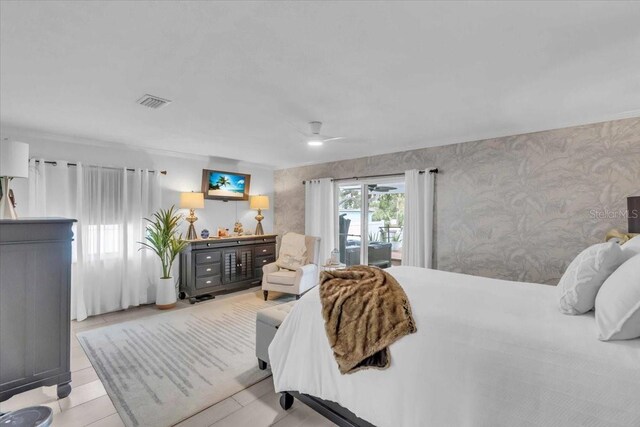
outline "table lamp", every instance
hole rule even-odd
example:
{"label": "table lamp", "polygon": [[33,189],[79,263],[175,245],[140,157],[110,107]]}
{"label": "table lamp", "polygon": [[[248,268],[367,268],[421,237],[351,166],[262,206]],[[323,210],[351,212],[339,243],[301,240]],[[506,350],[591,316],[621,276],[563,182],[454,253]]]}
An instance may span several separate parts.
{"label": "table lamp", "polygon": [[187,238],[189,240],[197,240],[197,234],[194,226],[194,222],[198,219],[195,215],[194,209],[200,209],[204,208],[204,193],[198,192],[183,192],[180,196],[180,208],[186,209],[190,209],[190,214],[186,219],[190,224],[188,229]]}
{"label": "table lamp", "polygon": [[627,198],[628,212],[628,233],[640,233],[640,196],[632,196]]}
{"label": "table lamp", "polygon": [[29,146],[25,143],[14,141],[2,140],[0,143],[0,177],[2,178],[0,196],[0,219],[17,219],[17,214],[15,210],[15,198],[13,192],[8,185],[13,178],[28,178],[29,164]]}
{"label": "table lamp", "polygon": [[262,209],[269,209],[269,200],[268,196],[262,195],[250,196],[250,209],[258,209],[258,214],[255,218],[258,223],[256,228],[255,235],[263,235],[264,231],[261,222],[265,218],[262,214]]}

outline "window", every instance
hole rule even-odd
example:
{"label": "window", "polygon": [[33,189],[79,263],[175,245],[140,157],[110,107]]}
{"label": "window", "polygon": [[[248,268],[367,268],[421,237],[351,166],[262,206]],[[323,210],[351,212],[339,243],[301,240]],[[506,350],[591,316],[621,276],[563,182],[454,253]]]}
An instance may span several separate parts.
{"label": "window", "polygon": [[400,265],[401,261],[405,198],[404,191],[404,181],[394,177],[393,180],[385,180],[345,182],[336,182],[337,206],[337,224],[340,261],[348,265],[365,264],[385,268],[395,265]]}
{"label": "window", "polygon": [[102,225],[89,225],[87,228],[87,235],[85,241],[88,248],[85,248],[87,255],[91,256],[106,255],[113,255],[119,253],[121,249],[121,243],[120,226],[117,224],[106,224]]}

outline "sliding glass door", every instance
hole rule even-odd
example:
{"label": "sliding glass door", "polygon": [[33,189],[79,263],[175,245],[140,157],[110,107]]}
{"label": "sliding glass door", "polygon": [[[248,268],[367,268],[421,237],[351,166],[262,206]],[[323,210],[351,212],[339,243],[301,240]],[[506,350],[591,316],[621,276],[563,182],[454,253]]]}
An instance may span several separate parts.
{"label": "sliding glass door", "polygon": [[338,199],[337,203],[338,225],[336,228],[338,231],[338,237],[337,241],[339,245],[340,257],[340,262],[348,266],[361,264],[361,249],[364,243],[366,233],[363,229],[363,219],[365,208],[363,188],[360,183],[342,183],[338,182],[336,192]]}
{"label": "sliding glass door", "polygon": [[338,233],[337,241],[339,245],[340,261],[348,266],[360,264],[376,266],[382,268],[387,268],[393,265],[400,265],[401,258],[402,235],[404,219],[404,177],[396,177],[384,179],[347,181],[340,181],[336,182],[337,229]]}

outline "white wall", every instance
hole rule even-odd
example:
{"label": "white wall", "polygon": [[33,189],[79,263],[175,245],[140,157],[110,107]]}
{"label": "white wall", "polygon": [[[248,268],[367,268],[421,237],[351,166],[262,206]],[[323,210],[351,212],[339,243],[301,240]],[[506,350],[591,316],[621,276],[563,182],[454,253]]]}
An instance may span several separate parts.
{"label": "white wall", "polygon": [[[202,168],[215,169],[233,172],[247,173],[251,175],[250,195],[261,194],[268,195],[273,205],[274,174],[272,168],[245,161],[183,154],[178,152],[172,153],[137,149],[120,144],[83,140],[72,136],[46,135],[30,131],[2,129],[2,137],[29,143],[30,158],[50,160],[63,160],[94,165],[137,168],[144,168],[167,171],[167,175],[160,175],[163,207],[178,206],[180,192],[201,190]],[[242,222],[245,230],[254,232],[256,224],[255,217],[256,211],[249,210],[249,201],[229,202],[205,200],[205,209],[195,211],[199,219],[195,224],[198,234],[205,227],[213,234],[220,227],[228,228],[232,231],[236,218]],[[28,202],[27,179],[14,179],[12,185],[16,195],[18,215],[25,216],[28,211]],[[264,212],[263,226],[266,233],[273,232],[273,208]],[[185,220],[183,227],[185,234],[187,225]],[[215,153],[215,147],[210,150]],[[189,212],[184,210],[185,216]]]}

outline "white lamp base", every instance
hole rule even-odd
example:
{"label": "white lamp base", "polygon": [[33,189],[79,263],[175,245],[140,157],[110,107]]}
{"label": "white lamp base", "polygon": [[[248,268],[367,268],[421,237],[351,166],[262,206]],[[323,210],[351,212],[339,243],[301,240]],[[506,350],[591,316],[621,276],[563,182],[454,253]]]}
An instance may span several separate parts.
{"label": "white lamp base", "polygon": [[9,198],[10,191],[9,188],[9,177],[2,177],[2,196],[0,199],[0,219],[18,219],[17,214]]}

